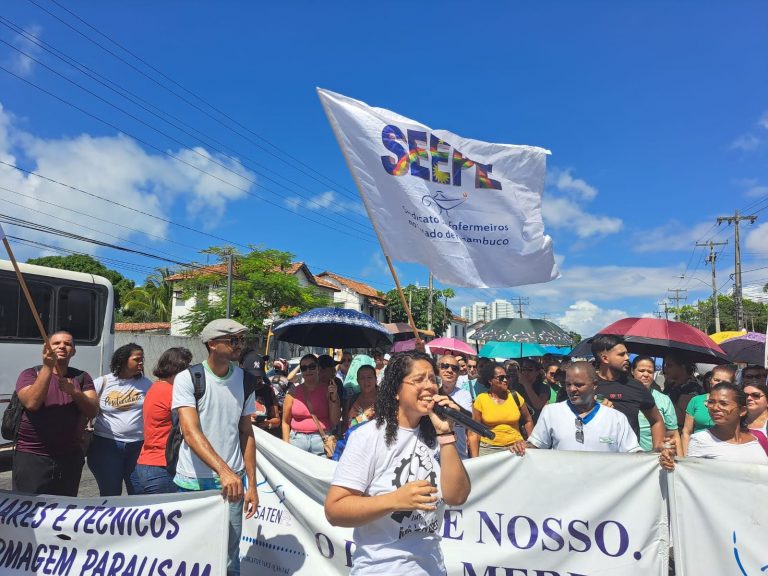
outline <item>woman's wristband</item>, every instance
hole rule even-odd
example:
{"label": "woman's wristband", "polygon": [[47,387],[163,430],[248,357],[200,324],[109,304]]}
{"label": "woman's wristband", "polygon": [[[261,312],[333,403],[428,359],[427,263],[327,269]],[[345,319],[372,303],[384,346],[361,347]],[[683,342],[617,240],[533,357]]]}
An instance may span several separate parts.
{"label": "woman's wristband", "polygon": [[451,444],[455,444],[457,440],[455,434],[452,433],[448,435],[438,435],[437,438],[438,444],[441,446]]}

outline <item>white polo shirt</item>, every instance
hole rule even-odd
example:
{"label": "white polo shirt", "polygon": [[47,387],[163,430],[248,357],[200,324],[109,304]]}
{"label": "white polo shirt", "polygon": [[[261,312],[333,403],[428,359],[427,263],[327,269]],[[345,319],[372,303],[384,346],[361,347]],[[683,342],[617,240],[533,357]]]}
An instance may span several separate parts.
{"label": "white polo shirt", "polygon": [[608,452],[636,452],[641,450],[637,438],[624,414],[614,409],[600,405],[594,415],[583,424],[584,443],[576,441],[576,415],[566,401],[558,403],[545,405],[528,441],[538,448],[562,450]]}

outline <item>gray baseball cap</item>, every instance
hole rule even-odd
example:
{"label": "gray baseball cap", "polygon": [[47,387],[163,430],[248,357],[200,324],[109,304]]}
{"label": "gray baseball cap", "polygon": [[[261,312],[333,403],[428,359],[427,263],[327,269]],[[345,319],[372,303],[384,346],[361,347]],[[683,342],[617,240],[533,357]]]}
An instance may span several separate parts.
{"label": "gray baseball cap", "polygon": [[204,344],[213,339],[221,337],[239,334],[248,331],[247,327],[231,319],[217,319],[208,323],[203,329],[200,335],[201,340]]}

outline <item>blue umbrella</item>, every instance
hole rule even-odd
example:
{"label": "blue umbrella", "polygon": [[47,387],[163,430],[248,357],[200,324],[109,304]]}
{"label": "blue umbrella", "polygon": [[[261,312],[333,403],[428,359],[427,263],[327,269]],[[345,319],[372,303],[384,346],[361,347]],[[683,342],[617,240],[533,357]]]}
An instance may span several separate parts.
{"label": "blue umbrella", "polygon": [[288,320],[273,328],[272,332],[279,340],[307,346],[342,348],[370,348],[392,344],[392,335],[377,320],[365,314],[351,309],[339,308],[316,308]]}
{"label": "blue umbrella", "polygon": [[530,343],[504,342],[489,342],[480,349],[479,356],[489,358],[521,358],[535,356],[542,356],[547,353],[546,349],[541,345]]}

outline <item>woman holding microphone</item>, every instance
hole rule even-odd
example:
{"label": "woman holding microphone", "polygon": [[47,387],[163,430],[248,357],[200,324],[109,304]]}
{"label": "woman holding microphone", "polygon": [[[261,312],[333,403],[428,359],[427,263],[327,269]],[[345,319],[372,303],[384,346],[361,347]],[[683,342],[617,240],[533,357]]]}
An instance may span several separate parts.
{"label": "woman holding microphone", "polygon": [[353,538],[356,544],[351,574],[383,573],[400,574],[445,574],[439,534],[445,504],[454,506],[464,504],[470,492],[470,481],[457,450],[452,422],[440,419],[432,412],[435,404],[458,408],[448,397],[439,395],[435,369],[432,359],[421,351],[408,351],[393,356],[386,369],[375,405],[376,419],[359,427],[351,437],[339,462],[325,502],[326,516],[331,524],[355,528]]}

